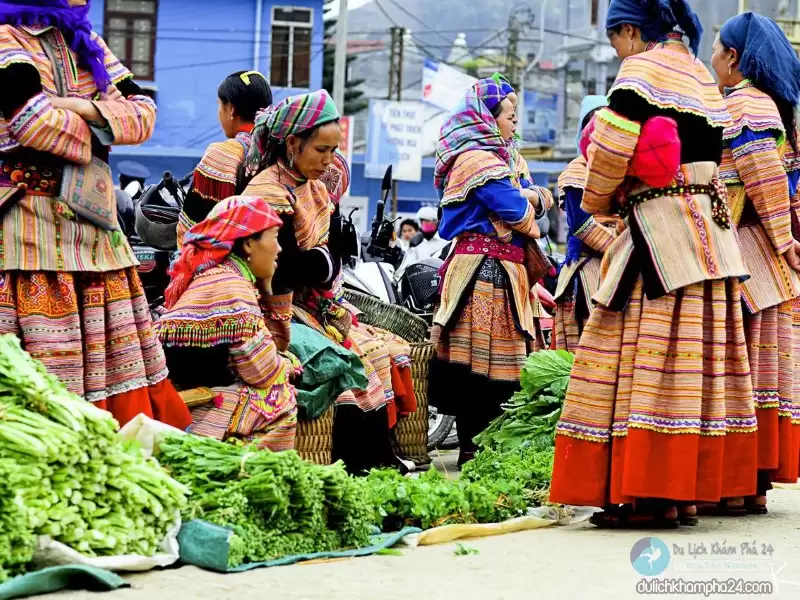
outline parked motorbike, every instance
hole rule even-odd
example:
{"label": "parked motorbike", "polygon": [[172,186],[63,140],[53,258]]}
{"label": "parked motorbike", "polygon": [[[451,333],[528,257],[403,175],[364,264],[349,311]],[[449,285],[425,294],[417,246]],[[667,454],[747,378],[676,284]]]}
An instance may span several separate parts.
{"label": "parked motorbike", "polygon": [[[164,291],[169,283],[168,269],[177,247],[176,227],[181,209],[191,182],[192,173],[178,181],[168,170],[163,175],[161,181],[142,190],[131,189],[135,182],[118,192],[118,214],[121,206],[125,206],[126,214],[129,214],[126,197],[132,200],[134,207],[133,223],[126,217],[125,233],[136,257],[140,264],[137,268],[149,304],[152,310],[163,302]],[[134,193],[133,199],[130,192]]]}

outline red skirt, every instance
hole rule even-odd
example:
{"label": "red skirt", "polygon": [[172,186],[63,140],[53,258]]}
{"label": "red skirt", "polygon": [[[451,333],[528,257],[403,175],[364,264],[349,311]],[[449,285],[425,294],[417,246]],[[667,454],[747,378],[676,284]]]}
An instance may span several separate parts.
{"label": "red skirt", "polygon": [[580,341],[557,434],[551,500],[558,503],[592,506],[629,503],[638,498],[717,502],[722,498],[753,495],[756,490],[757,435],[738,281],[719,280],[695,284],[653,300],[645,298],[640,278],[623,313],[597,305],[587,322]]}
{"label": "red skirt", "polygon": [[0,333],[13,333],[20,338],[26,351],[44,364],[48,371],[60,379],[68,389],[112,413],[122,426],[140,413],[181,429],[186,429],[192,421],[188,410],[169,380],[163,350],[153,328],[148,305],[136,269],[130,268],[106,273],[31,272],[17,271],[0,272]]}
{"label": "red skirt", "polygon": [[758,469],[767,472],[770,482],[797,483],[800,467],[800,370],[800,298],[764,310],[746,318],[745,325],[752,373],[756,413],[758,420]]}

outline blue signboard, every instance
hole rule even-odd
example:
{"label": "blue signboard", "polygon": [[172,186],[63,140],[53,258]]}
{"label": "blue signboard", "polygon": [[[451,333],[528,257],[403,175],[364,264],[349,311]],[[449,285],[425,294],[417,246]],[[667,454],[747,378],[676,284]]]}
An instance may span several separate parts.
{"label": "blue signboard", "polygon": [[524,93],[523,114],[519,116],[523,120],[522,127],[522,134],[524,142],[548,145],[555,145],[558,123],[557,113],[558,97],[554,94],[548,94],[526,89]]}

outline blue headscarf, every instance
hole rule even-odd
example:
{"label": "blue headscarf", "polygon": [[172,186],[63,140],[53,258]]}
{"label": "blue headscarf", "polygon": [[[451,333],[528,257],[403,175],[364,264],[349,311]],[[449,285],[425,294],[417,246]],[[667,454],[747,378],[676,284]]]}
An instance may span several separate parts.
{"label": "blue headscarf", "polygon": [[668,36],[677,26],[689,39],[689,45],[696,57],[698,53],[703,29],[698,17],[691,8],[686,0],[611,0],[609,7],[605,26],[607,30],[614,29],[622,25],[627,24],[638,27],[641,31],[643,41],[664,42]]}
{"label": "blue headscarf", "polygon": [[720,29],[720,41],[727,48],[736,49],[739,59],[739,69],[743,75],[759,88],[793,105],[797,105],[800,98],[800,59],[780,26],[770,19],[747,11],[730,19]]}
{"label": "blue headscarf", "polygon": [[608,101],[606,96],[598,95],[588,95],[583,98],[578,121],[578,125],[579,129],[576,138],[576,147],[579,148],[581,136],[583,130],[582,126],[584,120],[589,114],[598,109],[608,106]]}
{"label": "blue headscarf", "polygon": [[0,0],[0,24],[17,25],[44,25],[56,27],[64,36],[71,49],[75,52],[81,65],[92,73],[98,91],[105,92],[111,82],[105,66],[105,52],[99,42],[92,38],[92,28],[88,16],[91,0],[87,0],[84,6],[71,7],[67,0]]}

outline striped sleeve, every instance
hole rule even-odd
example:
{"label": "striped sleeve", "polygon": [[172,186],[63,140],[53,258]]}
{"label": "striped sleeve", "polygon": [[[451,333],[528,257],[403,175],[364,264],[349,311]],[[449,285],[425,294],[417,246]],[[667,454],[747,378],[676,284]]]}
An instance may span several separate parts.
{"label": "striped sleeve", "polygon": [[88,164],[91,159],[91,132],[86,122],[79,116],[71,111],[53,107],[48,97],[43,93],[38,93],[30,98],[8,121],[8,129],[14,139],[22,146],[56,155],[79,164]]}
{"label": "striped sleeve", "polygon": [[271,333],[279,351],[283,352],[287,350],[290,344],[291,320],[293,312],[292,310],[293,292],[282,294],[263,294],[260,300],[260,302],[264,315],[266,324]]}
{"label": "striped sleeve", "polygon": [[745,128],[742,133],[730,142],[735,165],[748,197],[751,201],[777,253],[783,253],[793,242],[788,180],[774,134],[770,131],[758,132]]}
{"label": "striped sleeve", "polygon": [[284,375],[286,368],[285,359],[279,356],[277,347],[268,330],[265,326],[253,337],[230,346],[230,357],[232,366],[244,382],[255,387],[266,389],[280,382],[280,378]]}
{"label": "striped sleeve", "polygon": [[595,128],[591,136],[591,141],[588,152],[588,175],[582,205],[583,209],[590,214],[608,212],[614,193],[624,180],[640,134],[641,127],[639,123],[630,120],[608,108],[604,108],[597,113],[595,119]]}
{"label": "striped sleeve", "polygon": [[[137,94],[118,101],[95,101],[95,106],[108,123],[108,127],[114,137],[114,143],[120,145],[134,145],[143,143],[150,139],[154,131],[156,118],[156,106],[152,99],[142,94]],[[134,78],[132,74],[109,49],[102,38],[93,33],[93,37],[104,50],[105,58],[105,66],[113,84],[117,85],[126,80]]]}

